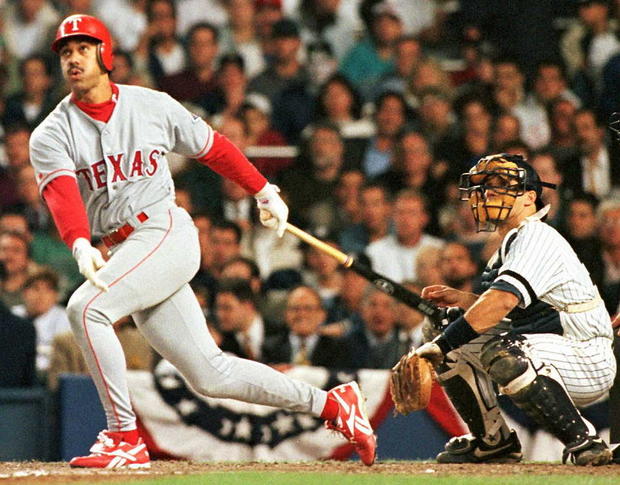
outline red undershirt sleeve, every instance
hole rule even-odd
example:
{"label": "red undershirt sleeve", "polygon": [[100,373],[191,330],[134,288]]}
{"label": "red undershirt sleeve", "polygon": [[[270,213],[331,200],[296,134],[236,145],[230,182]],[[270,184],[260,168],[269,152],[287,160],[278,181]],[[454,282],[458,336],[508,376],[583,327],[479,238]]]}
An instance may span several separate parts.
{"label": "red undershirt sleeve", "polygon": [[46,202],[61,237],[71,250],[75,239],[82,237],[90,241],[90,229],[86,209],[78,188],[77,182],[72,176],[59,176],[48,183],[43,190],[42,196]]}
{"label": "red undershirt sleeve", "polygon": [[268,181],[265,178],[233,143],[228,138],[214,131],[214,138],[212,147],[206,155],[198,159],[199,162],[207,166],[222,176],[227,178],[237,183],[248,192],[253,195],[260,191]]}

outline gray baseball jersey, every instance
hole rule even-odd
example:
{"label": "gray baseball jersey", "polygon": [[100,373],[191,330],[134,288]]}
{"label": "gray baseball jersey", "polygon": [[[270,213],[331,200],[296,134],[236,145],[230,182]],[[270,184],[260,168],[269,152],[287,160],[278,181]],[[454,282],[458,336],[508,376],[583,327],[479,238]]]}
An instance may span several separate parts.
{"label": "gray baseball jersey", "polygon": [[118,85],[119,95],[112,115],[107,123],[93,119],[71,102],[70,95],[63,99],[56,108],[33,132],[30,143],[32,163],[35,169],[40,191],[54,178],[65,175],[75,177],[86,207],[93,235],[101,236],[117,228],[142,209],[166,199],[174,200],[174,186],[164,154],[173,152],[193,158],[204,156],[210,150],[213,140],[213,130],[199,117],[191,113],[167,94],[142,87]]}

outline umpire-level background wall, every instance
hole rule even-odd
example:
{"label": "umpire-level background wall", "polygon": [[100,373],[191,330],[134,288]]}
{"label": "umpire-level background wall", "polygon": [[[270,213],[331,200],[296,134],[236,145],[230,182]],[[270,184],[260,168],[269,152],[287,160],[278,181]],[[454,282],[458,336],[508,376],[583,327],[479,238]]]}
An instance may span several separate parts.
{"label": "umpire-level background wall", "polygon": [[[68,460],[74,456],[86,453],[96,437],[98,432],[106,427],[104,414],[91,378],[75,375],[65,375],[60,378],[59,392],[57,396],[52,396],[43,388],[23,390],[19,389],[0,389],[0,461],[37,460]],[[413,459],[430,458],[442,447],[448,437],[426,413],[420,412],[406,417],[395,417],[390,414],[383,422],[377,431],[380,442],[379,459]],[[417,446],[406,446],[414,440]]]}
{"label": "umpire-level background wall", "polygon": [[[105,428],[105,418],[94,386],[89,377],[66,375],[61,377],[58,396],[52,396],[44,388],[26,389],[0,389],[0,461],[37,460],[68,460],[74,456],[86,453],[100,430]],[[377,430],[379,440],[378,459],[429,459],[434,457],[449,437],[426,412],[420,411],[405,417],[388,414]],[[556,452],[545,456],[534,449],[539,448],[548,449],[550,445],[560,445],[541,438],[543,433],[534,431],[507,407],[506,411],[512,415],[511,424],[517,429],[526,450],[530,449],[532,453],[526,453],[527,459],[552,460],[560,459]],[[604,402],[583,412],[599,430],[607,427],[608,404]]]}

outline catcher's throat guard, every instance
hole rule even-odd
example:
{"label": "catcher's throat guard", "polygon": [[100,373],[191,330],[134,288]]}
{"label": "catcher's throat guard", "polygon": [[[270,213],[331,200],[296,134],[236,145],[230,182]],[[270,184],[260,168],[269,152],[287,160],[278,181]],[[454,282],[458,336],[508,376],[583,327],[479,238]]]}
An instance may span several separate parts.
{"label": "catcher's throat guard", "polygon": [[461,175],[459,187],[461,200],[468,201],[477,224],[477,230],[491,232],[496,230],[498,224],[506,220],[510,214],[516,198],[524,194],[527,189],[527,171],[501,155],[492,155],[483,158],[468,172]]}

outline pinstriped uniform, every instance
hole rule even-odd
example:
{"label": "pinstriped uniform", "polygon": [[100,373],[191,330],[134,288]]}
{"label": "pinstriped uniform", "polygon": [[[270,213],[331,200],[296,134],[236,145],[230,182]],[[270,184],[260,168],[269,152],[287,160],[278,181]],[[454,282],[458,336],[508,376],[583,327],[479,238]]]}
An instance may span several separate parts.
{"label": "pinstriped uniform", "polygon": [[512,230],[505,236],[499,249],[489,262],[485,274],[491,275],[489,287],[511,292],[520,298],[519,308],[514,310],[497,326],[454,352],[457,361],[462,360],[474,366],[479,380],[485,374],[479,359],[482,345],[496,335],[506,331],[522,334],[525,338],[522,348],[537,372],[554,378],[562,384],[577,406],[587,405],[602,397],[612,385],[616,370],[616,365],[612,349],[612,330],[610,318],[602,301],[586,311],[569,312],[566,305],[578,305],[598,299],[598,292],[587,271],[567,242],[555,229],[539,220],[545,212],[541,211],[526,219],[519,227]]}

